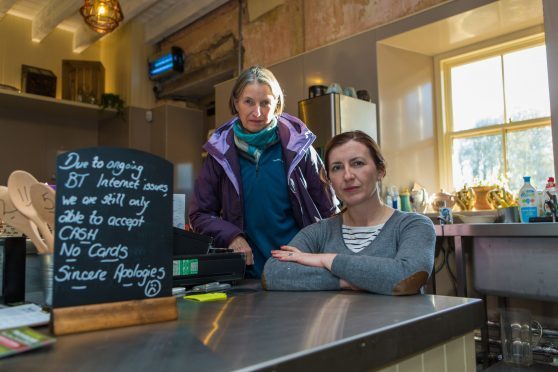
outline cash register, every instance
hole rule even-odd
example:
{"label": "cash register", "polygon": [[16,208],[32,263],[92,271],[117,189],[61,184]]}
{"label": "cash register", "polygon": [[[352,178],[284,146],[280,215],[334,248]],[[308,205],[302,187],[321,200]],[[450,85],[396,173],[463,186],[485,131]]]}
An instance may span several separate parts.
{"label": "cash register", "polygon": [[228,248],[217,248],[213,247],[213,238],[182,229],[173,227],[173,286],[178,287],[186,287],[215,282],[232,282],[243,279],[245,268],[245,257],[243,253],[234,252]]}

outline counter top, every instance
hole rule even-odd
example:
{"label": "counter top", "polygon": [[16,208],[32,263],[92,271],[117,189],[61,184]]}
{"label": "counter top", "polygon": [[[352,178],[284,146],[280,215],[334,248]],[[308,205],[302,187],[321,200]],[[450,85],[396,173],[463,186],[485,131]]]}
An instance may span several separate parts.
{"label": "counter top", "polygon": [[[467,271],[466,266],[470,261],[474,287],[477,292],[486,295],[493,295],[505,297],[518,297],[544,301],[558,301],[558,288],[554,285],[548,285],[554,282],[557,275],[558,259],[556,252],[558,245],[558,223],[548,222],[539,223],[499,223],[435,225],[436,235],[440,237],[450,237],[455,251],[457,287],[457,296],[467,297]],[[472,260],[467,260],[465,251],[471,252]]]}
{"label": "counter top", "polygon": [[66,370],[95,371],[108,369],[116,371],[159,370],[169,371],[200,370],[299,370],[313,368],[340,370],[348,367],[359,370],[376,368],[472,331],[481,325],[483,319],[482,300],[429,295],[394,297],[347,291],[335,292],[267,292],[259,289],[259,284],[251,283],[234,290],[226,301],[200,303],[178,298],[179,319],[175,321],[64,336],[60,336],[53,346],[2,360],[0,364],[7,370],[22,371],[31,370],[52,371]]}
{"label": "counter top", "polygon": [[527,236],[554,237],[558,236],[558,223],[545,222],[539,223],[490,223],[468,224],[459,224],[435,225],[436,234],[440,236],[517,236],[515,237]]}

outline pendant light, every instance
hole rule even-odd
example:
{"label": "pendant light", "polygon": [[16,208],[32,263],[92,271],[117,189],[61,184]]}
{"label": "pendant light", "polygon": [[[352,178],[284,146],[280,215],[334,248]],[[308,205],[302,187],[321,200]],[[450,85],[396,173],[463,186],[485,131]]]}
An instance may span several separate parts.
{"label": "pendant light", "polygon": [[124,17],[119,4],[117,0],[85,0],[84,5],[80,8],[80,12],[87,24],[96,32],[102,34],[107,34],[113,31],[117,27]]}

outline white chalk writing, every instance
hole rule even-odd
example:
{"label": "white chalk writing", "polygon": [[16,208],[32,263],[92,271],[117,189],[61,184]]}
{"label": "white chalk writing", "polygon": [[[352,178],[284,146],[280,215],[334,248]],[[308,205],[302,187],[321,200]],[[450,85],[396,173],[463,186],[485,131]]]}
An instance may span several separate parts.
{"label": "white chalk writing", "polygon": [[86,293],[89,288],[95,288],[99,297],[106,293],[128,288],[125,293],[129,293],[130,288],[139,288],[143,297],[159,296],[167,274],[166,262],[162,263],[159,254],[152,253],[150,242],[136,239],[138,233],[143,234],[146,228],[161,227],[161,215],[150,212],[151,208],[157,209],[162,199],[169,197],[171,172],[164,173],[170,180],[164,180],[159,169],[139,158],[132,160],[127,152],[101,149],[94,152],[88,149],[65,153],[63,159],[58,162],[61,198],[56,222],[57,252],[54,276],[55,283],[67,283],[64,288]]}

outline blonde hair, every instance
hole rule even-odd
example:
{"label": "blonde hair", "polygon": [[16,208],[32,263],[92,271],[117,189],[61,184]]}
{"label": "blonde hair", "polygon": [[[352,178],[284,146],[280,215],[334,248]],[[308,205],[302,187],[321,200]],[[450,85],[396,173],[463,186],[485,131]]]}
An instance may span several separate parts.
{"label": "blonde hair", "polygon": [[267,85],[270,89],[272,94],[277,101],[276,109],[274,114],[277,116],[283,112],[284,104],[284,96],[281,88],[277,80],[271,71],[261,66],[256,65],[250,67],[241,73],[237,79],[231,93],[229,101],[229,106],[232,114],[234,115],[238,114],[235,104],[245,88],[249,84],[258,83]]}

